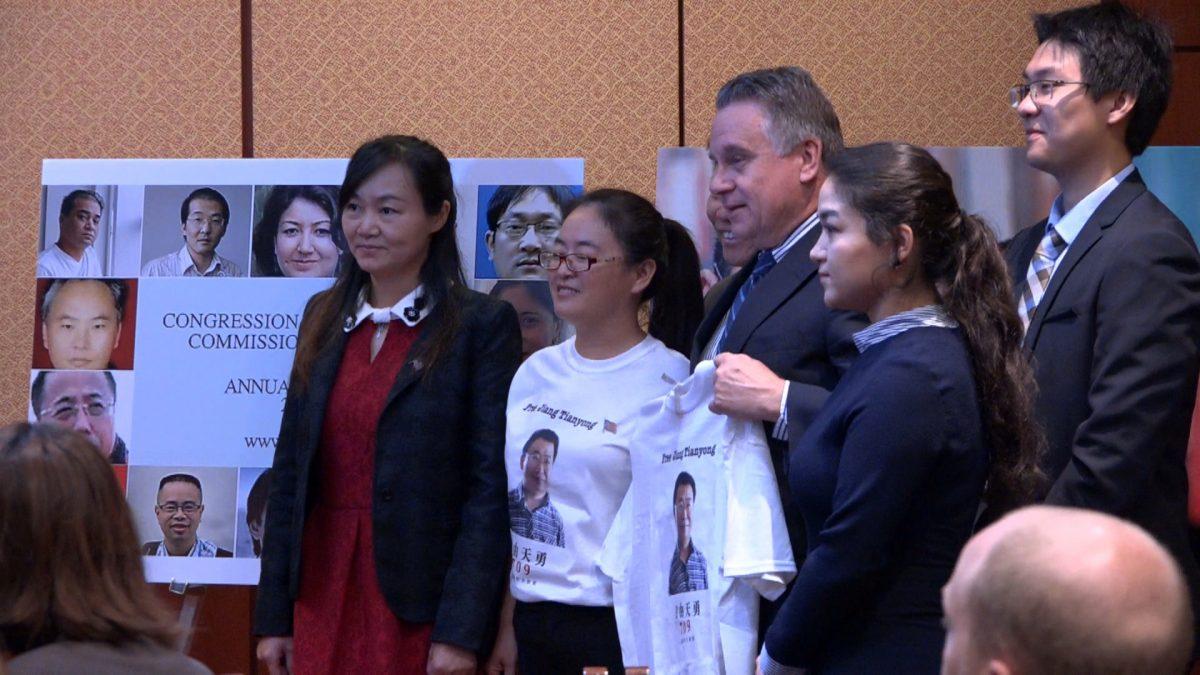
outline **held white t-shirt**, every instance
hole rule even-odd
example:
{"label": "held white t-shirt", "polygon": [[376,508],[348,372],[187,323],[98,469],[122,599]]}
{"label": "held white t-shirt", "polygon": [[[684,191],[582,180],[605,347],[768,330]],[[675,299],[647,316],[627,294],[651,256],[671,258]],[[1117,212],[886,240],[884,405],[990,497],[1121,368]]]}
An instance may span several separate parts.
{"label": "held white t-shirt", "polygon": [[601,568],[613,578],[615,607],[625,665],[651,667],[652,672],[675,674],[692,673],[753,674],[757,642],[758,596],[777,599],[796,572],[768,447],[760,423],[729,418],[709,411],[715,370],[711,361],[704,361],[692,377],[645,406],[633,432],[632,483],[601,555]]}
{"label": "held white t-shirt", "polygon": [[[629,431],[643,404],[666,393],[674,383],[688,377],[688,360],[649,335],[642,342],[616,357],[602,360],[585,359],[576,351],[574,339],[536,352],[523,363],[513,379],[508,398],[506,449],[513,561],[510,571],[510,588],[515,599],[526,602],[551,601],[584,606],[609,606],[613,603],[611,579],[602,573],[596,560],[631,481]],[[557,438],[557,452],[546,438]]]}

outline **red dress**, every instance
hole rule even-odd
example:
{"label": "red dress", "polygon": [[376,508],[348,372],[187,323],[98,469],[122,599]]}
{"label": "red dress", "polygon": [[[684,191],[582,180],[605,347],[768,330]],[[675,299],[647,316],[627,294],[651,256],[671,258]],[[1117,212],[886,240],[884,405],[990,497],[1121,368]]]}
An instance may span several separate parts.
{"label": "red dress", "polygon": [[420,330],[396,320],[390,323],[386,339],[374,362],[370,362],[370,343],[376,325],[366,320],[350,333],[326,410],[318,453],[316,502],[307,519],[302,540],[300,591],[294,610],[294,673],[388,673],[425,675],[432,624],[414,624],[399,620],[387,606],[379,588],[373,549],[372,501],[377,425],[389,392]]}

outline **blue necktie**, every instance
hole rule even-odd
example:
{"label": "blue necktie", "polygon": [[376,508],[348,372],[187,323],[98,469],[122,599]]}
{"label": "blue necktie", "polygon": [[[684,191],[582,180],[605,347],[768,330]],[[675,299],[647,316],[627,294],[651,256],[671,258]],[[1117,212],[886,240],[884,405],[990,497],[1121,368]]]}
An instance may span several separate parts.
{"label": "blue necktie", "polygon": [[728,312],[722,333],[717,343],[716,354],[724,351],[725,342],[735,321],[738,312],[743,304],[754,288],[761,280],[775,265],[776,261],[770,251],[764,250],[759,253],[753,270],[739,290]]}

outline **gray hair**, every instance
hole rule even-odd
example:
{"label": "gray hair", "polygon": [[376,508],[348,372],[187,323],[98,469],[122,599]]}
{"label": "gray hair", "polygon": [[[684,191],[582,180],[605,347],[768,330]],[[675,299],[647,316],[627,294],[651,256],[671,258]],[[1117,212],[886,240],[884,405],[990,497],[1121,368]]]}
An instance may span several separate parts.
{"label": "gray hair", "polygon": [[128,286],[124,280],[114,279],[97,279],[85,278],[81,279],[69,278],[60,278],[52,281],[46,289],[41,305],[41,314],[43,322],[48,319],[53,301],[60,289],[68,283],[77,282],[93,282],[103,284],[112,294],[118,321],[122,321],[128,292]]}
{"label": "gray hair", "polygon": [[738,74],[723,85],[716,96],[716,107],[718,111],[732,104],[740,102],[752,102],[762,106],[768,121],[765,131],[778,155],[788,154],[805,140],[816,139],[822,144],[822,162],[828,161],[831,155],[841,150],[844,144],[839,120],[832,104],[807,70],[794,65],[753,71]]}

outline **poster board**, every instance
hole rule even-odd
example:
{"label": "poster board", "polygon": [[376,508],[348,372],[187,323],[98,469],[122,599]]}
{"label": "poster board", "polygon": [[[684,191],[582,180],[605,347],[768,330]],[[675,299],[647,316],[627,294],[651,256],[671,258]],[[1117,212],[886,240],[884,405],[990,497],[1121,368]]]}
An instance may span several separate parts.
{"label": "poster board", "polygon": [[[42,215],[32,361],[29,419],[70,425],[89,435],[111,461],[133,512],[149,582],[257,584],[265,474],[272,461],[301,314],[309,297],[329,286],[347,247],[325,202],[336,212],[336,195],[346,170],[346,159],[258,159],[138,160],[46,160],[43,164]],[[579,194],[583,181],[582,159],[452,159],[458,205],[457,235],[467,279],[483,291],[495,283],[495,265],[477,279],[476,260],[492,263],[491,250],[476,251],[489,229],[479,206],[502,186],[551,185]],[[271,194],[292,195],[286,209],[305,201],[312,217],[269,215]],[[303,222],[309,241],[288,249],[278,222]],[[215,250],[215,257],[200,271],[193,256]],[[63,256],[82,242],[85,253],[78,261]],[[547,228],[546,215],[527,229]],[[188,555],[169,555],[188,542]],[[217,276],[179,276],[189,270]]]}

